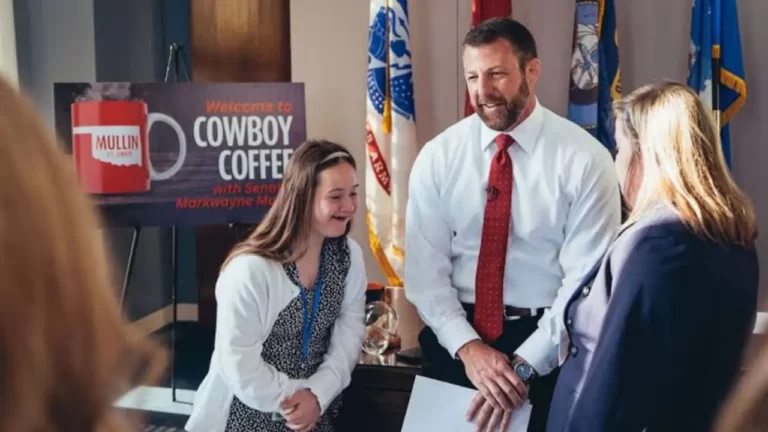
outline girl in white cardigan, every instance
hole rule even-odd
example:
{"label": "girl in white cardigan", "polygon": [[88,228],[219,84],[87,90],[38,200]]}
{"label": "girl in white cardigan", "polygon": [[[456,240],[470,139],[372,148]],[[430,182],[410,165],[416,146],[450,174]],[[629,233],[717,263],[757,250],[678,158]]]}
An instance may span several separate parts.
{"label": "girl in white cardigan", "polygon": [[282,186],[271,209],[249,237],[234,248],[224,263],[216,285],[217,319],[215,346],[208,374],[197,391],[193,412],[185,428],[190,432],[314,431],[331,431],[341,403],[341,392],[349,384],[352,371],[359,357],[364,333],[364,305],[367,280],[360,246],[347,236],[353,216],[358,207],[356,165],[350,153],[340,145],[325,141],[308,141],[297,149],[288,164]]}

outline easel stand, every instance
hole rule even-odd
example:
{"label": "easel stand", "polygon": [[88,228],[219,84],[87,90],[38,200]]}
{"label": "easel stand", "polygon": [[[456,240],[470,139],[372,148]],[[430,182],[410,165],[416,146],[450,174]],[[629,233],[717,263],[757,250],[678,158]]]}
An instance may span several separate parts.
{"label": "easel stand", "polygon": [[[177,352],[176,348],[178,320],[178,296],[179,274],[178,227],[174,225],[171,229],[171,260],[172,274],[171,299],[172,316],[170,342],[171,357],[170,368],[170,378],[172,401],[177,403],[177,391],[176,368]],[[169,81],[172,68],[178,83],[180,74],[182,68],[187,81],[190,80],[183,49],[179,44],[175,43],[169,46],[169,53],[164,80],[165,84]],[[119,307],[124,308],[127,293],[134,267],[138,244],[142,228],[141,226],[134,226],[132,239],[125,271]],[[241,240],[241,235],[238,229],[241,226],[231,221],[228,225],[237,242]]]}
{"label": "easel stand", "polygon": [[133,235],[127,263],[126,268],[122,290],[120,298],[120,304],[121,310],[125,303],[126,296],[127,292],[127,288],[130,283],[138,242],[141,230],[141,226],[137,226],[133,228]]}
{"label": "easel stand", "polygon": [[[178,323],[178,288],[179,276],[178,253],[178,233],[177,226],[173,225],[171,229],[171,259],[172,275],[171,298],[172,315],[170,344],[171,354],[170,372],[172,397],[173,402],[177,402],[176,392],[177,388],[176,375],[176,334]],[[189,82],[189,74],[183,56],[183,49],[177,42],[169,46],[169,55],[166,67],[164,82],[169,82],[172,65],[178,83],[180,75],[180,68],[183,68],[185,77]],[[123,285],[120,300],[120,308],[124,306],[134,266],[138,243],[142,227],[137,225],[133,229],[133,235],[125,271]]]}
{"label": "easel stand", "polygon": [[[172,241],[171,255],[172,265],[172,285],[171,289],[172,311],[171,334],[170,346],[171,350],[171,361],[170,368],[171,378],[172,400],[177,403],[176,394],[176,381],[175,377],[176,355],[176,330],[178,322],[178,298],[177,294],[178,286],[178,250],[177,227],[173,226],[171,231]],[[137,226],[133,228],[133,235],[124,277],[123,285],[120,300],[121,310],[125,304],[128,289],[133,271],[139,238],[142,226]]]}

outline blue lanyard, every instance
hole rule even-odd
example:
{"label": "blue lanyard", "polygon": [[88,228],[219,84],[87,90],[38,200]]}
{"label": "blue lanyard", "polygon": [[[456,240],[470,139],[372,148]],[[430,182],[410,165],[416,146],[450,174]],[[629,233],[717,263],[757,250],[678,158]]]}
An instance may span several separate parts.
{"label": "blue lanyard", "polygon": [[323,254],[321,254],[321,258],[318,273],[315,284],[314,293],[311,312],[309,309],[306,289],[302,289],[300,290],[304,313],[304,318],[303,337],[301,358],[302,356],[302,362],[306,360],[308,353],[309,344],[313,327],[320,301],[323,285]]}

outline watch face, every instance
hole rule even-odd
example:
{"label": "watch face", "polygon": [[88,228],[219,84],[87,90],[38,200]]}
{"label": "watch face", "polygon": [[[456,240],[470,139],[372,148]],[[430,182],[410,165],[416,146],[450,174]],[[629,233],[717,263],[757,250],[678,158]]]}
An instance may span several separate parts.
{"label": "watch face", "polygon": [[521,362],[516,365],[514,369],[516,373],[523,381],[527,382],[532,378],[533,374],[533,368],[529,364]]}

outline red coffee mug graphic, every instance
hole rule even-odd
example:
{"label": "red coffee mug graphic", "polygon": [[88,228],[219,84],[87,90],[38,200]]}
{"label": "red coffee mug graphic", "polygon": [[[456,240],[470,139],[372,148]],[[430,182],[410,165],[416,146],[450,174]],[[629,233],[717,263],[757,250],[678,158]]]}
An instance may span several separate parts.
{"label": "red coffee mug graphic", "polygon": [[[109,101],[99,100],[72,103],[72,123],[73,157],[77,173],[83,190],[92,194],[126,194],[146,192],[150,190],[152,180],[160,181],[170,179],[180,170],[186,157],[186,139],[181,126],[170,116],[160,113],[148,113],[146,102],[138,101]],[[158,172],[153,168],[149,154],[149,131],[155,121],[166,123],[173,128],[179,138],[179,154],[175,163],[166,171]]]}

